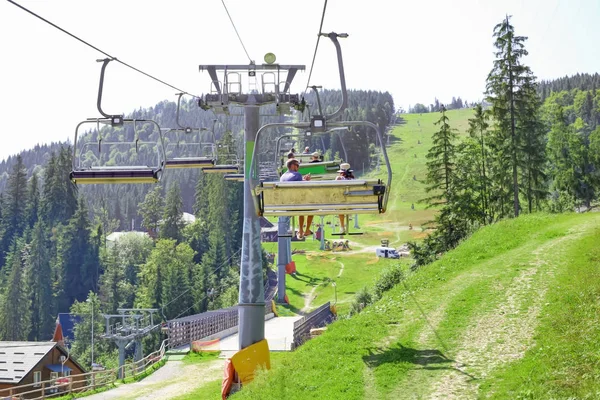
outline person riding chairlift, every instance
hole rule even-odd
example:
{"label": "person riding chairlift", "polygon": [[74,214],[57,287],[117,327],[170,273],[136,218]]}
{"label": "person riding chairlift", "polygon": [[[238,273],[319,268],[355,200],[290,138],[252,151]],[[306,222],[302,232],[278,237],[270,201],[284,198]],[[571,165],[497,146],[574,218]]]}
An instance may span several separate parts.
{"label": "person riding chairlift", "polygon": [[320,162],[320,154],[317,152],[313,152],[311,155],[312,158],[310,162],[308,163],[313,163]]}
{"label": "person riding chairlift", "polygon": [[[311,177],[310,173],[303,176],[298,172],[300,162],[296,159],[292,158],[287,161],[286,166],[288,170],[280,177],[280,182],[291,181],[310,181]],[[303,232],[303,227],[305,219],[305,216],[299,216],[299,231],[297,237],[300,241],[306,236],[314,234],[310,229],[313,220],[313,216],[306,216],[306,228]]]}
{"label": "person riding chairlift", "polygon": [[305,147],[303,154],[310,154],[310,149],[307,145],[307,147]]}
{"label": "person riding chairlift", "polygon": [[[340,174],[334,180],[351,180],[355,179],[353,172],[350,168],[351,167],[349,163],[341,163],[340,166],[340,170],[336,171]],[[340,213],[339,217],[341,229],[341,234],[346,234],[345,219],[345,215],[341,214]]]}

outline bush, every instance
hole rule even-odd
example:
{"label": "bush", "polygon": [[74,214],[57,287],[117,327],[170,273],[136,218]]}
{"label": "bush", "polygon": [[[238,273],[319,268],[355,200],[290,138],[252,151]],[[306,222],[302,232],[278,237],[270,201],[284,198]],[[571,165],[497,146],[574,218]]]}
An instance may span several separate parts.
{"label": "bush", "polygon": [[352,302],[350,313],[351,315],[359,313],[365,307],[373,302],[373,297],[367,288],[368,287],[364,287],[358,291],[355,296],[353,303]]}
{"label": "bush", "polygon": [[373,296],[376,300],[381,298],[384,293],[392,288],[397,284],[401,282],[404,278],[404,274],[399,263],[383,271],[381,275],[375,283],[373,291]]}

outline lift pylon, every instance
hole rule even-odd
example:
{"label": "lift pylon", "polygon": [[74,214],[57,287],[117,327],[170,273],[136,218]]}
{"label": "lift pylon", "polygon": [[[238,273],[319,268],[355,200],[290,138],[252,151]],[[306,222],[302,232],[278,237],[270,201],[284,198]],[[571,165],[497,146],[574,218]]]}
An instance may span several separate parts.
{"label": "lift pylon", "polygon": [[[200,65],[199,70],[208,72],[211,79],[211,91],[198,101],[199,106],[206,110],[211,109],[216,113],[228,114],[230,105],[239,105],[244,107],[244,155],[252,154],[256,135],[259,128],[259,110],[261,106],[275,103],[279,112],[288,112],[291,108],[302,109],[304,103],[299,100],[299,96],[290,93],[290,86],[298,70],[305,70],[305,65],[282,65],[270,63],[259,65],[254,64],[244,65]],[[244,349],[264,339],[264,290],[261,266],[260,226],[257,214],[254,210],[252,190],[248,177],[250,173],[251,156],[244,156],[244,211],[242,257],[240,272],[239,307],[239,327],[240,349]],[[242,92],[243,79],[241,72],[246,73],[249,82],[261,78],[262,85],[247,93]],[[239,175],[234,179],[240,179]]]}

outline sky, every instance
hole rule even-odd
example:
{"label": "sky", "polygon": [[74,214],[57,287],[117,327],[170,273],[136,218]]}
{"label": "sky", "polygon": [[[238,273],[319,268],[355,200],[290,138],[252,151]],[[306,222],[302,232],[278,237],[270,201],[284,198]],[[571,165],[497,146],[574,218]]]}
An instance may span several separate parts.
{"label": "sky", "polygon": [[[580,72],[599,73],[600,4],[599,0],[425,0],[417,1],[381,0],[328,0],[322,32],[349,33],[349,38],[340,39],[348,88],[387,91],[393,95],[396,106],[405,108],[418,102],[430,105],[436,97],[443,103],[456,96],[470,102],[482,99],[486,78],[494,62],[492,28],[508,14],[517,34],[529,37],[525,45],[530,54],[525,60],[539,79],[551,79]],[[220,0],[14,0],[18,3],[107,53],[190,94],[199,95],[210,91],[210,77],[197,69],[199,64],[245,64],[249,61]],[[0,2],[0,103],[1,131],[0,160],[37,144],[73,139],[76,124],[86,118],[99,116],[96,106],[101,54],[27,13],[6,0]],[[224,0],[251,59],[261,64],[265,53],[275,53],[278,63],[306,65],[306,71],[297,74],[291,92],[302,93],[306,87],[323,9],[323,0],[296,2],[280,0]],[[114,61],[107,67],[102,108],[109,114],[128,113],[141,107],[150,107],[163,100],[175,101],[177,91],[152,80]],[[340,87],[334,46],[328,38],[321,38],[310,83],[332,90]]]}

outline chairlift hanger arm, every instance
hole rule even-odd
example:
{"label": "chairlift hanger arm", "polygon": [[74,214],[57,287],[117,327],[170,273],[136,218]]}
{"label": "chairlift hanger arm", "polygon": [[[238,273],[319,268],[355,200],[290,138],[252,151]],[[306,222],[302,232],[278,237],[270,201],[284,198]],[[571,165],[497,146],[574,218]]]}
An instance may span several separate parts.
{"label": "chairlift hanger arm", "polygon": [[338,40],[338,37],[347,38],[349,34],[343,33],[339,34],[332,32],[328,34],[321,33],[321,36],[327,36],[334,44],[336,48],[341,88],[342,96],[342,103],[338,109],[333,114],[325,116],[327,120],[333,120],[338,117],[342,115],[348,104],[348,99],[345,76],[341,47]]}
{"label": "chairlift hanger arm", "polygon": [[346,128],[341,129],[339,128],[335,128],[330,130],[335,133],[337,137],[338,137],[342,147],[342,149],[344,153],[344,161],[347,162],[349,161],[347,152],[344,140],[342,138],[340,131],[349,130]]}
{"label": "chairlift hanger arm", "polygon": [[111,123],[114,125],[121,125],[122,123],[123,115],[110,115],[104,112],[101,105],[102,99],[103,88],[105,72],[107,66],[109,62],[113,61],[116,58],[107,58],[103,59],[100,59],[96,62],[102,62],[101,72],[100,77],[98,93],[97,102],[97,108],[99,112],[102,116],[106,118],[111,119]]}

